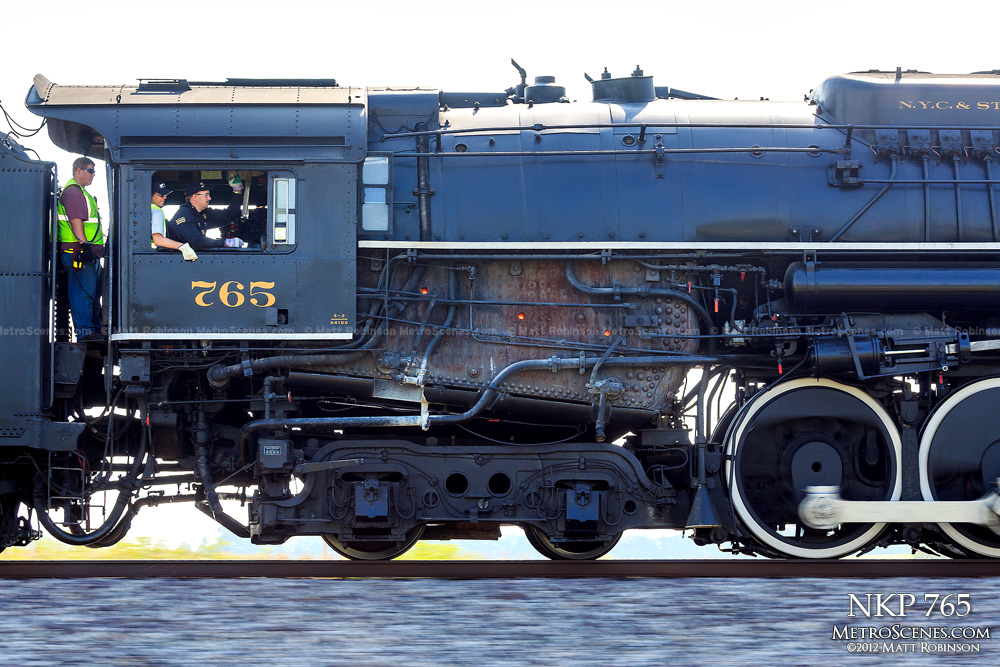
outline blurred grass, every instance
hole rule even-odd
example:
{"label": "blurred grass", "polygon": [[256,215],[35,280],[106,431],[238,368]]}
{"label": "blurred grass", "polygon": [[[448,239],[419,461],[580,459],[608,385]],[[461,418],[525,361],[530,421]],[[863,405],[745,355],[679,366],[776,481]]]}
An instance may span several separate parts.
{"label": "blurred grass", "polygon": [[[67,545],[46,536],[24,548],[12,547],[0,554],[1,560],[246,560],[301,559],[338,560],[343,559],[323,543],[319,537],[298,539],[316,539],[323,547],[306,550],[284,546],[254,546],[247,540],[222,535],[214,541],[205,541],[196,547],[185,544],[173,547],[160,540],[147,537],[127,538],[113,547],[94,549]],[[466,560],[482,558],[477,554],[450,543],[440,542],[420,542],[402,556],[400,560]]]}

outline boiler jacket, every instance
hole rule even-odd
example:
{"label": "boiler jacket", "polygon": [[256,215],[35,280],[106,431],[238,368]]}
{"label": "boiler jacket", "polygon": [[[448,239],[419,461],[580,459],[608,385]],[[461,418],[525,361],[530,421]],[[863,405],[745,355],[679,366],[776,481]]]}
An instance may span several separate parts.
{"label": "boiler jacket", "polygon": [[225,247],[225,241],[221,239],[212,239],[205,236],[205,230],[222,227],[231,223],[239,218],[242,201],[242,193],[234,193],[232,199],[226,210],[207,208],[200,213],[189,204],[181,205],[167,226],[167,237],[173,240],[188,244],[193,248],[197,250]]}

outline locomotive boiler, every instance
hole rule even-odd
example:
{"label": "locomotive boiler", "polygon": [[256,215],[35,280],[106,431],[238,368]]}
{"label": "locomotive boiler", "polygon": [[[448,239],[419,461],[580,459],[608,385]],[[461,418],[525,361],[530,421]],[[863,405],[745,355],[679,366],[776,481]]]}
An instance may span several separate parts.
{"label": "locomotive boiler", "polygon": [[[1000,239],[994,170],[1000,138],[1000,77],[996,71],[961,75],[871,71],[828,78],[801,102],[721,100],[657,85],[643,72],[591,79],[593,101],[570,101],[552,76],[525,77],[504,92],[449,92],[431,88],[343,86],[333,80],[142,80],[135,86],[60,86],[38,75],[25,100],[60,148],[105,161],[110,203],[101,340],[73,341],[54,255],[55,171],[7,136],[0,154],[1,215],[10,241],[1,247],[5,382],[0,403],[0,548],[26,544],[43,528],[62,542],[100,548],[120,541],[141,508],[187,501],[236,534],[263,545],[316,535],[349,559],[392,559],[423,539],[497,539],[502,525],[520,526],[535,549],[551,559],[592,559],[608,553],[627,529],[683,529],[699,544],[772,557],[830,558],[897,544],[952,557],[1000,557],[1000,409]],[[201,251],[195,262],[150,246],[149,195],[155,181],[181,192],[191,180],[222,189],[234,171],[247,183],[240,220],[221,232],[250,242],[248,248]]]}

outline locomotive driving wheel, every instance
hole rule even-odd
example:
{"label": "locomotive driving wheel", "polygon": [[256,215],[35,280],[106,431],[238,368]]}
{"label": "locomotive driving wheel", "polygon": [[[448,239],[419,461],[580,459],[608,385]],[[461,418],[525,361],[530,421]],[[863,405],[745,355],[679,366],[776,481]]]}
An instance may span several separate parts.
{"label": "locomotive driving wheel", "polygon": [[[920,445],[920,470],[922,495],[925,501],[967,501],[980,499],[994,488],[1000,475],[1000,406],[1000,378],[990,378],[968,384],[950,394],[931,414],[923,430]],[[938,524],[942,530],[963,552],[1000,559],[1000,536],[987,527],[971,524]]]}
{"label": "locomotive driving wheel", "polygon": [[424,533],[424,526],[420,525],[408,531],[403,540],[364,540],[342,541],[333,534],[326,534],[322,535],[323,540],[337,553],[351,560],[364,560],[368,561],[381,560],[391,560],[403,554],[415,545]]}
{"label": "locomotive driving wheel", "polygon": [[616,535],[612,539],[604,541],[566,541],[557,543],[552,541],[546,533],[536,526],[530,524],[523,526],[525,534],[528,541],[536,551],[547,558],[554,560],[589,560],[596,559],[608,553],[620,540],[621,534]]}
{"label": "locomotive driving wheel", "polygon": [[837,558],[866,546],[880,534],[886,524],[842,524],[831,530],[815,530],[804,525],[797,514],[807,486],[837,486],[845,500],[898,500],[902,488],[897,470],[902,444],[892,419],[876,401],[859,389],[824,379],[803,378],[786,382],[753,397],[736,417],[726,437],[728,461],[725,471],[732,504],[742,524],[766,550],[783,556],[801,558]]}

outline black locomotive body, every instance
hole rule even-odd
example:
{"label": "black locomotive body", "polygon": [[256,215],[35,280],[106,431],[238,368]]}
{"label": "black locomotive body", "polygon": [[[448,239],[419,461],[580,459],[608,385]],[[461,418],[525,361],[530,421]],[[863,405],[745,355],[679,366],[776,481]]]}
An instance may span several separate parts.
{"label": "black locomotive body", "polygon": [[[996,486],[1000,471],[1000,267],[995,165],[1000,137],[1000,77],[995,73],[941,76],[910,72],[873,72],[829,78],[803,103],[724,101],[660,87],[637,70],[631,77],[595,79],[592,102],[570,102],[551,76],[498,93],[344,87],[331,80],[144,81],[133,87],[60,87],[39,76],[26,101],[59,147],[106,161],[111,208],[103,297],[106,332],[101,342],[71,343],[53,252],[55,171],[7,140],[0,155],[3,222],[13,242],[1,246],[5,384],[0,415],[0,549],[35,538],[35,521],[64,543],[109,547],[123,537],[141,507],[187,500],[230,530],[263,545],[316,534],[348,558],[394,558],[422,539],[496,539],[503,524],[522,526],[535,549],[552,558],[595,558],[609,551],[627,528],[687,528],[697,543],[780,557],[826,558],[898,543],[951,556],[1000,556]],[[200,251],[196,262],[150,247],[149,193],[155,180],[178,190],[199,179],[222,194],[230,171],[246,181],[241,220],[222,233],[249,241],[249,248]],[[223,502],[241,499],[249,514],[239,520]]]}

